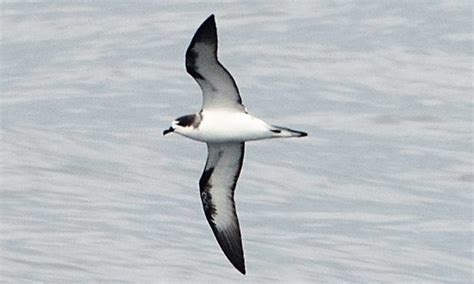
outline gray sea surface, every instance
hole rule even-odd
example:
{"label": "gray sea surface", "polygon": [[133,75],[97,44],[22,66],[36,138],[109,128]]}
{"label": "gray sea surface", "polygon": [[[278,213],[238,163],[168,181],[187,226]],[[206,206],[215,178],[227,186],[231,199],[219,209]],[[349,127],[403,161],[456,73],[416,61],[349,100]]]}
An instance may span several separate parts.
{"label": "gray sea surface", "polygon": [[[473,4],[468,1],[288,1],[199,3],[167,1],[111,1],[3,2],[1,8],[0,281],[7,283],[165,283],[169,282],[324,283],[424,282],[465,283],[473,282]],[[247,143],[245,162],[235,195],[243,238],[247,270],[245,277],[233,268],[222,253],[206,221],[199,197],[198,182],[206,157],[206,145],[175,135],[163,137],[161,133],[175,117],[199,111],[201,103],[200,89],[184,69],[184,53],[196,29],[213,12],[216,16],[219,35],[219,58],[235,77],[245,104],[251,113],[271,123],[309,132],[308,138],[272,140]]]}

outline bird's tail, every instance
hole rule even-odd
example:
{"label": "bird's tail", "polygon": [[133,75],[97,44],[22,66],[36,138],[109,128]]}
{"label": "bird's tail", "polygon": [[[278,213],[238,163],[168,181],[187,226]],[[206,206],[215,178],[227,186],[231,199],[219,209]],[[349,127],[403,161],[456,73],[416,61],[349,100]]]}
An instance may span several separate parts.
{"label": "bird's tail", "polygon": [[272,128],[269,130],[275,134],[274,138],[282,137],[280,138],[287,137],[304,137],[308,135],[306,132],[300,131],[295,130],[284,127],[276,126],[272,125]]}

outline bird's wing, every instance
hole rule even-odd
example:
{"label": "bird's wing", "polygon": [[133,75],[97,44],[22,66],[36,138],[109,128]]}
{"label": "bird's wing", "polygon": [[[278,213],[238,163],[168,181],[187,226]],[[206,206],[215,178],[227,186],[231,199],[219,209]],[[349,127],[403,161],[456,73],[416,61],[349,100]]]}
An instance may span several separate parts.
{"label": "bird's wing", "polygon": [[206,217],[219,244],[227,258],[241,273],[245,274],[245,268],[240,229],[235,207],[234,198],[234,192],[236,185],[242,166],[244,154],[244,143],[207,143],[208,147],[208,156],[205,168],[199,182],[201,198]]}
{"label": "bird's wing", "polygon": [[196,32],[186,52],[186,71],[198,82],[203,94],[203,109],[227,109],[239,111],[245,111],[237,86],[231,75],[218,60],[217,55],[218,44],[216,26],[214,15],[211,15],[203,22]]}

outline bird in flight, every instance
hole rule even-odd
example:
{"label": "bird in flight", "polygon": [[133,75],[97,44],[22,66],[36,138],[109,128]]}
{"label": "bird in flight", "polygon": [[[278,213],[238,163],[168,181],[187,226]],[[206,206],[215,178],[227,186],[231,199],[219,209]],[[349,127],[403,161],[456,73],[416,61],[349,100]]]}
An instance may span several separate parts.
{"label": "bird in flight", "polygon": [[182,116],[174,120],[169,128],[163,131],[163,135],[173,132],[198,141],[207,143],[208,157],[201,177],[199,181],[200,195],[205,215],[219,245],[228,259],[242,274],[246,274],[240,229],[234,202],[234,193],[241,170],[244,157],[245,142],[249,141],[273,138],[304,137],[307,133],[283,127],[271,125],[249,114],[243,104],[236,84],[232,76],[218,60],[217,53],[218,42],[215,19],[214,15],[210,15],[200,26],[193,37],[186,53],[186,70],[195,80],[202,90],[203,99],[202,108],[198,113]]}

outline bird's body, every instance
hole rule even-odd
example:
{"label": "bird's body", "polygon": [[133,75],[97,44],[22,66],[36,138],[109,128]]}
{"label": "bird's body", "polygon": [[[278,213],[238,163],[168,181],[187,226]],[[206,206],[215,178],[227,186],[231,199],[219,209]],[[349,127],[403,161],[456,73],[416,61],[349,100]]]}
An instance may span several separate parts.
{"label": "bird's body", "polygon": [[241,273],[245,274],[245,267],[240,228],[235,208],[234,195],[236,184],[242,168],[246,141],[274,138],[297,137],[308,136],[305,132],[298,131],[283,127],[271,125],[249,114],[242,102],[236,83],[230,74],[217,59],[217,33],[214,15],[211,15],[197,30],[186,52],[186,71],[198,82],[203,94],[203,103],[201,111],[195,114],[182,116],[173,121],[171,127],[163,132],[164,135],[173,132],[198,141],[207,143],[208,155],[205,167],[199,182],[200,195],[205,215],[218,242],[224,253],[229,260]]}
{"label": "bird's body", "polygon": [[280,127],[272,126],[262,120],[251,115],[245,112],[234,111],[230,110],[210,110],[208,111],[202,111],[197,114],[188,116],[194,116],[197,122],[194,126],[183,128],[178,133],[184,136],[201,142],[216,143],[239,142],[284,137],[301,136],[300,132],[290,132],[286,129]]}

